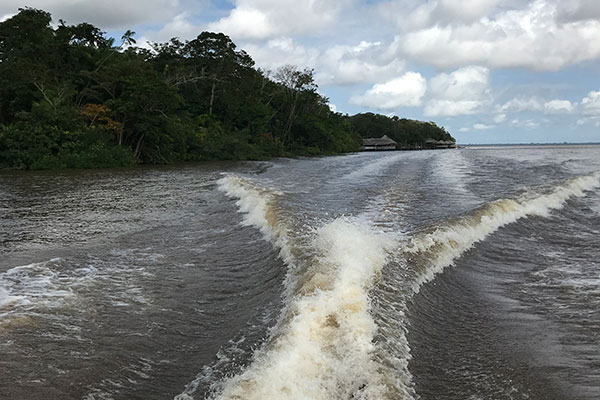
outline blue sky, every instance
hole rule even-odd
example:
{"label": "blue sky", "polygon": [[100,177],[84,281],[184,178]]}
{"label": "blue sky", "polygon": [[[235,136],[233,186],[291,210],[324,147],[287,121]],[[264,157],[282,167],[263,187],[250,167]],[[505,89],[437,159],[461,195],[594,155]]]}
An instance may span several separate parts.
{"label": "blue sky", "polygon": [[165,41],[173,37],[192,39],[204,30],[225,32],[265,70],[275,70],[285,64],[313,68],[320,92],[330,99],[331,107],[342,113],[372,112],[433,121],[445,127],[462,143],[596,142],[600,141],[600,1],[596,0],[331,0],[243,0],[221,1],[199,0],[103,0],[30,0],[26,3],[16,0],[3,0],[0,6],[0,20],[8,17],[25,5],[51,11],[55,20],[64,19],[69,23],[90,22],[117,38],[128,28],[137,32],[138,46],[150,41]]}

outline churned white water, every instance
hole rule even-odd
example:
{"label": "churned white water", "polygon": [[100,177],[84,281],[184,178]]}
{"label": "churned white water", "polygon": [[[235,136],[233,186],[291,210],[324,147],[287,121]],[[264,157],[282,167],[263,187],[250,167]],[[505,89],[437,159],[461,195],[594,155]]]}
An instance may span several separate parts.
{"label": "churned white water", "polygon": [[[506,199],[495,201],[452,223],[437,228],[432,232],[418,235],[407,242],[374,231],[356,219],[338,218],[313,231],[310,246],[314,254],[302,270],[303,276],[292,281],[297,285],[286,289],[294,295],[288,297],[279,322],[264,346],[255,352],[252,362],[245,370],[221,383],[216,399],[375,399],[390,398],[390,393],[404,393],[404,398],[410,398],[410,374],[406,367],[411,352],[403,334],[407,326],[399,326],[395,338],[404,343],[405,350],[390,356],[385,364],[374,340],[378,327],[372,315],[370,292],[393,251],[408,255],[425,255],[428,267],[414,275],[413,293],[475,244],[500,228],[528,216],[548,217],[551,211],[562,207],[570,198],[584,196],[585,192],[600,186],[598,175],[590,175],[570,180],[545,194],[528,193],[517,199]],[[279,250],[282,258],[291,269],[297,269],[287,223],[277,209],[277,202],[283,193],[264,187],[250,180],[231,175],[219,180],[219,188],[229,196],[237,199],[236,204],[244,215],[244,223],[258,228]],[[393,305],[402,316],[407,298],[399,296],[397,305]],[[403,379],[389,379],[395,374],[403,374]],[[396,371],[387,371],[394,363]]]}
{"label": "churned white water", "polygon": [[288,229],[285,223],[277,213],[277,201],[284,193],[263,187],[256,183],[234,175],[228,175],[218,181],[219,187],[226,195],[237,199],[236,204],[241,212],[244,213],[244,224],[255,227],[261,231],[267,240],[280,249],[280,255],[285,262],[289,263],[293,262],[289,240]]}
{"label": "churned white water", "polygon": [[213,163],[126,170],[47,173],[6,173],[1,176],[0,203],[4,230],[0,237],[0,358],[4,367],[0,376],[0,396],[18,400],[80,398],[94,399],[175,398],[179,400],[210,399],[454,400],[475,399],[599,399],[597,345],[599,292],[598,211],[600,155],[596,146],[588,148],[551,148],[362,153],[337,157],[286,159],[265,162]]}
{"label": "churned white water", "polygon": [[49,261],[20,266],[12,268],[5,272],[0,274],[0,316],[6,315],[18,309],[30,309],[38,306],[51,307],[58,306],[67,298],[73,296],[73,292],[70,288],[71,279],[62,275],[52,267],[60,262],[60,259],[54,259]]}
{"label": "churned white water", "polygon": [[[220,399],[297,399],[361,398],[382,398],[387,388],[380,383],[380,366],[373,359],[373,339],[377,328],[369,311],[371,307],[369,293],[374,281],[386,263],[387,251],[394,244],[387,236],[375,233],[358,221],[345,218],[338,218],[316,230],[310,243],[314,256],[310,258],[311,264],[305,266],[304,278],[296,288],[296,293],[282,315],[282,321],[269,342],[255,354],[252,364],[244,372],[225,383]],[[285,256],[290,253],[281,223],[271,213],[273,193],[241,178],[228,176],[220,181],[220,188],[228,194],[238,198],[237,205],[246,215],[244,221],[259,228],[274,245],[280,247],[284,260],[293,261]]]}
{"label": "churned white water", "polygon": [[405,248],[405,252],[414,254],[421,253],[429,253],[430,267],[423,271],[415,283],[416,292],[422,284],[431,280],[446,267],[476,243],[483,240],[489,235],[502,227],[525,217],[532,216],[548,217],[551,211],[562,208],[571,197],[583,197],[587,191],[600,187],[600,177],[595,174],[572,179],[562,185],[556,187],[547,194],[527,194],[516,200],[504,199],[489,203],[471,215],[460,219],[454,223],[440,227],[431,233],[423,234],[413,238]]}

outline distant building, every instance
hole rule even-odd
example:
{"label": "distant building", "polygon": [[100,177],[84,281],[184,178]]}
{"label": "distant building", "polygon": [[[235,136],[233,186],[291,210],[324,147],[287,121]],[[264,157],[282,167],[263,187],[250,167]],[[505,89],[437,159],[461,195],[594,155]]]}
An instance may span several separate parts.
{"label": "distant building", "polygon": [[424,146],[425,144],[425,148],[432,149],[438,149],[455,148],[457,147],[455,142],[451,141],[440,141],[430,138],[425,141]]}
{"label": "distant building", "polygon": [[367,138],[363,139],[363,145],[362,150],[365,151],[394,150],[397,148],[397,142],[390,138],[386,135],[379,138]]}

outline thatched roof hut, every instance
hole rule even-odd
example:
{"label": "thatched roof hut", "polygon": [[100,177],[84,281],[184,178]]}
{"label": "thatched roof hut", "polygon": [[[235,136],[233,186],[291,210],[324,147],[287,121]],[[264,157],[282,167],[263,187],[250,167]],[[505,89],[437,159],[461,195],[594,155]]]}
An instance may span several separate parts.
{"label": "thatched roof hut", "polygon": [[390,138],[386,135],[379,138],[367,138],[363,139],[363,145],[362,150],[366,151],[381,150],[396,150],[397,142]]}
{"label": "thatched roof hut", "polygon": [[425,147],[427,148],[434,149],[455,148],[456,148],[456,143],[453,141],[448,140],[446,141],[440,141],[430,138],[425,141]]}

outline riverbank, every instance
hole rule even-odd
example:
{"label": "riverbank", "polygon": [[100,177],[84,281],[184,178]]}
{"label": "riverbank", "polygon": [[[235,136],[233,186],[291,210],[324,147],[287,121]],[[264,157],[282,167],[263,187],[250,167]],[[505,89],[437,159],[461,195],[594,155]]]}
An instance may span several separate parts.
{"label": "riverbank", "polygon": [[327,98],[319,93],[313,70],[291,65],[283,66],[270,73],[256,67],[251,57],[223,33],[202,32],[194,39],[183,42],[176,38],[164,43],[154,43],[151,50],[136,47],[131,30],[124,33],[120,44],[92,24],[67,25],[63,20],[57,25],[48,11],[26,8],[0,23],[0,169],[45,169],[122,167],[137,164],[169,164],[182,161],[219,160],[258,160],[284,156],[308,156],[338,154],[360,150],[361,138],[387,134],[399,143],[420,143],[427,138],[448,141],[449,133],[434,124],[368,113],[351,116],[332,111]]}

